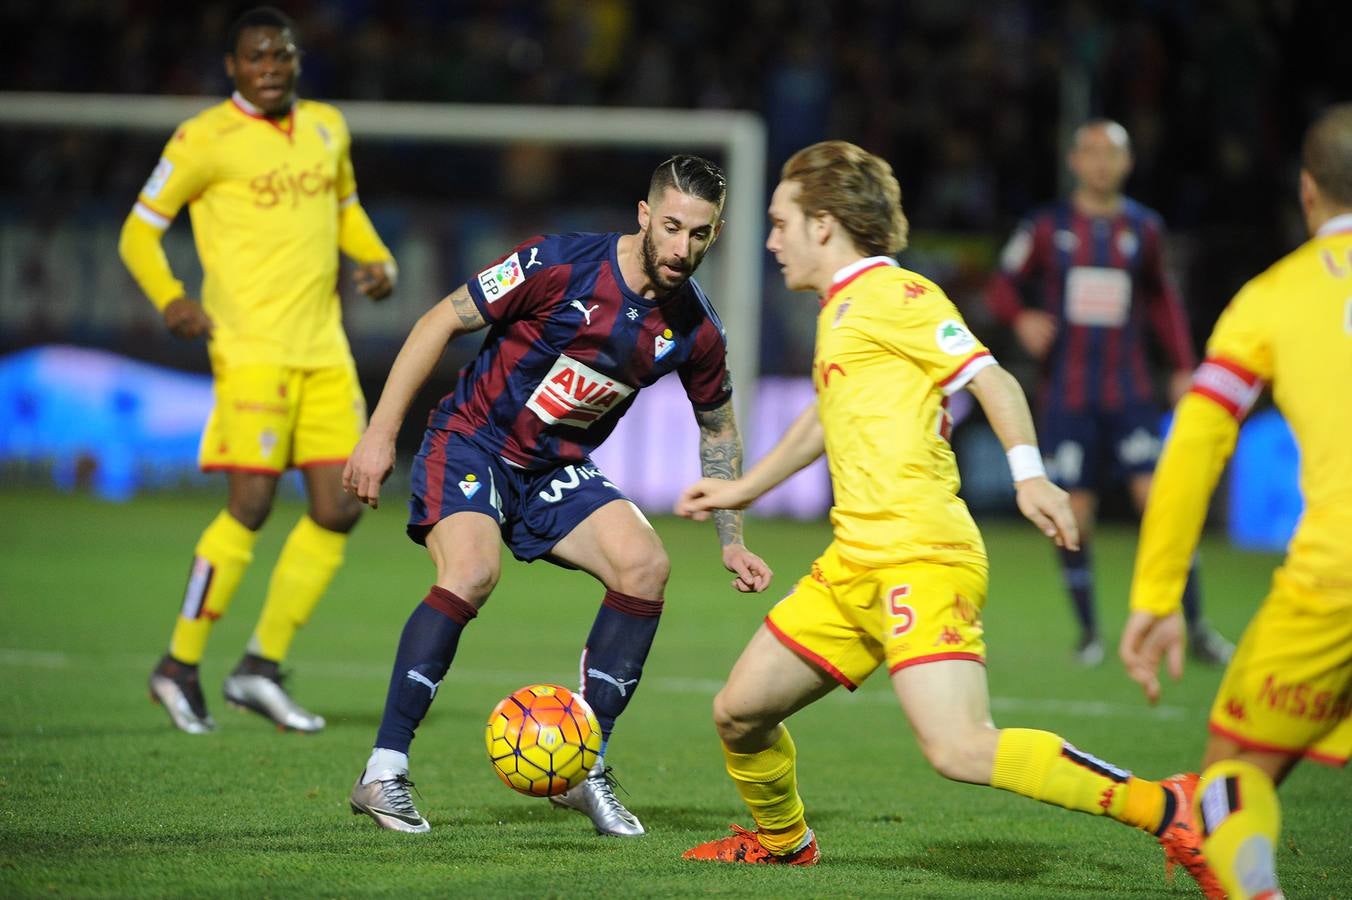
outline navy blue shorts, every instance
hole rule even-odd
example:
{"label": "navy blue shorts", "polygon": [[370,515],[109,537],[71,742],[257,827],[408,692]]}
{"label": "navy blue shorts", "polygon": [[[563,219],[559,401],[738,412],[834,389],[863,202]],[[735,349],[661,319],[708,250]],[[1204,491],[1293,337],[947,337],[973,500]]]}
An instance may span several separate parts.
{"label": "navy blue shorts", "polygon": [[407,533],[416,543],[425,544],[427,532],[440,520],[460,511],[475,511],[492,517],[499,523],[502,539],[518,560],[530,561],[547,556],[554,546],[595,510],[614,500],[627,498],[589,458],[581,462],[543,470],[528,471],[512,466],[497,455],[480,450],[458,433],[429,428],[412,466],[410,510]]}
{"label": "navy blue shorts", "polygon": [[1115,412],[1090,412],[1080,413],[1050,412],[1043,415],[1038,434],[1050,479],[1067,490],[1094,490],[1101,487],[1105,476],[1115,479],[1153,472],[1162,448],[1160,410],[1150,406],[1134,406]]}

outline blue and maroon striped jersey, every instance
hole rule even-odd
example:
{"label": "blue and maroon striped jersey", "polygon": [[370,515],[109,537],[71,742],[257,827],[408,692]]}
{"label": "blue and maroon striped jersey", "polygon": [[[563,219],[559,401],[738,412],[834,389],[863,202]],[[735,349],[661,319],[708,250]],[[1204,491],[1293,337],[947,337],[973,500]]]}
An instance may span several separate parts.
{"label": "blue and maroon striped jersey", "polygon": [[1040,398],[1043,411],[1111,411],[1154,402],[1146,345],[1147,332],[1153,332],[1174,370],[1192,370],[1196,360],[1181,298],[1164,264],[1164,225],[1158,213],[1127,197],[1117,214],[1107,218],[1081,214],[1066,199],[1038,211],[1023,222],[1004,248],[1000,268],[987,287],[987,301],[996,318],[1008,326],[1025,307],[1043,309],[1058,318],[1057,338],[1043,364]]}
{"label": "blue and maroon striped jersey", "polygon": [[462,369],[454,392],[444,397],[429,417],[428,426],[458,433],[480,448],[530,470],[581,461],[610,434],[640,389],[676,370],[694,407],[705,410],[725,403],[731,395],[723,327],[707,296],[693,279],[669,296],[650,300],[632,292],[624,283],[616,253],[619,234],[570,234],[531,237],[467,283],[468,291],[490,327],[477,356]]}

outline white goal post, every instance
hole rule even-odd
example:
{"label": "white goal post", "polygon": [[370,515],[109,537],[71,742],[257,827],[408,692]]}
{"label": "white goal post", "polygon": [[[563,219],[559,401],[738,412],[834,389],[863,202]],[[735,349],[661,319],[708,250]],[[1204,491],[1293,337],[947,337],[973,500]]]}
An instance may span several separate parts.
{"label": "white goal post", "polygon": [[[650,148],[666,154],[714,148],[722,152],[729,183],[725,214],[728,224],[720,239],[720,282],[711,292],[727,328],[730,368],[738,382],[738,417],[745,431],[750,412],[746,405],[754,391],[759,369],[758,360],[765,204],[766,128],[758,115],[741,111],[576,107],[509,106],[365,101],[337,101],[354,135],[430,143],[483,144],[527,143],[557,145]],[[160,133],[166,137],[178,124],[221,99],[217,97],[0,92],[0,127],[63,127]]]}

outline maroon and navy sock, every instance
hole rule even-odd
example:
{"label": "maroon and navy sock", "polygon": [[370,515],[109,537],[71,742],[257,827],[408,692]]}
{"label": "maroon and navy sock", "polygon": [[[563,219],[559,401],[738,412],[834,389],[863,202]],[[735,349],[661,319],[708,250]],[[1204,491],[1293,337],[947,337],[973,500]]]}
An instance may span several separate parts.
{"label": "maroon and navy sock", "polygon": [[1092,555],[1087,541],[1082,541],[1080,549],[1073,551],[1062,547],[1058,551],[1062,568],[1063,579],[1072,601],[1073,609],[1085,637],[1097,637],[1096,606],[1092,565]]}
{"label": "maroon and navy sock", "polygon": [[1200,580],[1197,561],[1195,557],[1190,563],[1182,597],[1182,604],[1185,620],[1190,629],[1201,620],[1201,601]]}
{"label": "maroon and navy sock", "polygon": [[376,747],[407,753],[417,727],[427,712],[439,686],[454,657],[462,630],[478,614],[473,605],[444,588],[435,585],[410,616],[401,634],[382,719],[375,743]]}
{"label": "maroon and navy sock", "polygon": [[638,684],[659,623],[664,601],[643,599],[608,590],[593,625],[581,658],[581,672],[584,698],[596,714],[602,729],[603,741],[607,741],[616,720],[631,700]]}

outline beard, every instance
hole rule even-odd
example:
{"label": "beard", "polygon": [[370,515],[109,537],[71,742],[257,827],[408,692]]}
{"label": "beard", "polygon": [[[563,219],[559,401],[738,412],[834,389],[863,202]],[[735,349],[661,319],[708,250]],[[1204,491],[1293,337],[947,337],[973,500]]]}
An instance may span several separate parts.
{"label": "beard", "polygon": [[680,269],[680,274],[674,278],[664,277],[659,267],[660,263],[657,256],[657,250],[651,238],[651,231],[645,231],[642,243],[642,265],[645,277],[663,293],[672,293],[684,285],[690,278],[697,264],[668,262],[669,266]]}

